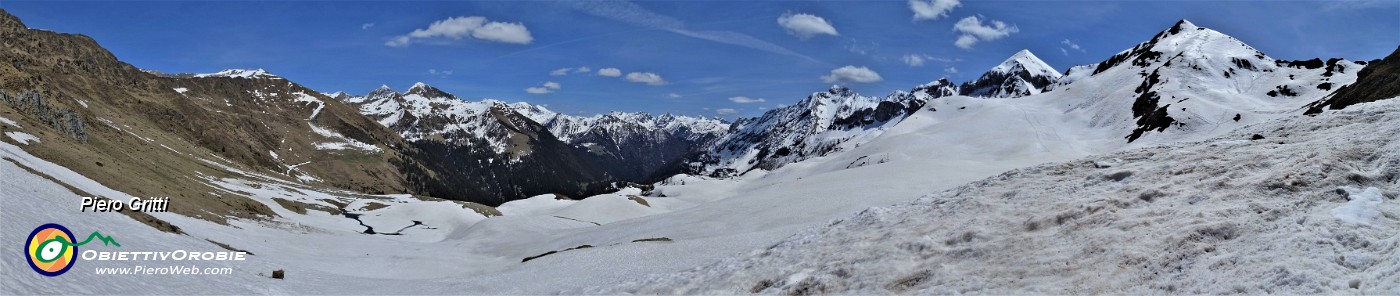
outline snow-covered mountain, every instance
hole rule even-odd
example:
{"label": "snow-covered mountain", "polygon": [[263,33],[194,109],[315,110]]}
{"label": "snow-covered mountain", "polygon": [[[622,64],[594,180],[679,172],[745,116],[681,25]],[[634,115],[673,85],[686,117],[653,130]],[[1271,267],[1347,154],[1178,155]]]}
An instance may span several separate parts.
{"label": "snow-covered mountain", "polygon": [[720,119],[714,119],[664,114],[657,116],[639,112],[613,112],[586,117],[566,115],[553,112],[542,106],[536,106],[523,103],[511,104],[514,108],[541,123],[560,139],[570,144],[586,148],[592,153],[614,157],[643,172],[665,172],[657,177],[681,172],[683,162],[703,149],[704,145],[727,133],[728,124]]}
{"label": "snow-covered mountain", "polygon": [[919,109],[936,96],[917,88],[915,93],[897,92],[885,97],[874,97],[862,96],[843,86],[833,86],[826,91],[814,93],[796,104],[767,111],[761,117],[741,119],[732,124],[728,134],[714,142],[693,166],[692,170],[716,176],[729,176],[745,173],[753,169],[771,170],[787,164],[826,154],[856,145],[878,135],[885,127],[892,126]]}
{"label": "snow-covered mountain", "polygon": [[[586,117],[559,114],[544,107],[521,102],[510,104],[498,100],[468,101],[424,83],[417,83],[401,94],[384,85],[364,96],[337,96],[341,101],[359,108],[361,113],[398,132],[407,140],[429,148],[430,152],[440,154],[428,157],[458,164],[442,169],[461,172],[474,182],[495,183],[476,195],[491,195],[498,189],[504,189],[497,200],[477,200],[490,205],[542,193],[580,194],[593,193],[607,187],[601,184],[617,181],[651,182],[681,171],[684,160],[695,154],[699,147],[726,132],[720,120],[669,115],[653,116],[642,113],[615,113]],[[529,179],[524,181],[500,182],[498,176]],[[540,175],[559,175],[550,179],[539,178]]]}
{"label": "snow-covered mountain", "polygon": [[724,124],[721,120],[669,115],[654,116],[644,113],[630,113],[616,112],[588,117],[573,116],[554,112],[545,107],[522,102],[510,104],[496,100],[468,101],[429,85],[419,82],[402,94],[384,85],[364,96],[341,96],[342,101],[359,107],[362,113],[397,131],[410,141],[432,140],[460,146],[473,146],[478,139],[486,141],[484,147],[498,154],[509,154],[511,160],[517,160],[531,151],[522,146],[520,136],[533,137],[546,133],[561,141],[590,148],[602,147],[608,150],[602,152],[617,154],[627,147],[639,150],[680,140],[690,146],[704,142],[724,132]]}
{"label": "snow-covered mountain", "polygon": [[1258,122],[1298,108],[1308,102],[1315,101],[1338,86],[1352,83],[1361,65],[1337,58],[1329,67],[1298,66],[1295,62],[1277,61],[1234,38],[1214,30],[1200,27],[1182,19],[1172,27],[1157,34],[1149,40],[1117,54],[1100,63],[1072,68],[1063,79],[1050,88],[1072,106],[1070,112],[1092,119],[1093,126],[1109,126],[1124,131],[1124,138],[1131,142],[1157,132],[1164,133],[1170,142],[1173,136],[1212,131],[1240,124]]}
{"label": "snow-covered mountain", "polygon": [[1005,60],[982,75],[976,80],[962,84],[960,94],[974,97],[1009,98],[1026,96],[1041,93],[1043,89],[1061,78],[1062,74],[1027,50],[1021,50]]}
{"label": "snow-covered mountain", "polygon": [[275,79],[284,79],[281,77],[270,73],[263,69],[227,69],[219,72],[203,74],[194,74],[193,77],[198,78],[217,77],[240,78],[252,78]]}
{"label": "snow-covered mountain", "polygon": [[885,97],[862,96],[842,86],[833,86],[827,91],[815,93],[793,105],[771,110],[758,117],[737,120],[730,128],[729,133],[706,147],[707,152],[692,163],[692,172],[708,174],[712,176],[730,176],[754,169],[770,170],[792,163],[857,146],[880,134],[885,128],[897,124],[933,99],[961,94],[992,98],[1009,98],[1038,94],[1062,75],[1026,50],[1021,50],[976,80],[958,85],[943,78],[912,88],[909,92],[897,91]]}
{"label": "snow-covered mountain", "polygon": [[914,93],[922,93],[927,95],[932,98],[959,95],[959,89],[958,85],[949,81],[945,77],[932,82],[915,87],[911,92]]}
{"label": "snow-covered mountain", "polygon": [[399,93],[384,85],[364,96],[342,98],[343,102],[359,107],[361,113],[398,132],[408,141],[431,140],[469,149],[488,151],[505,156],[503,160],[516,161],[532,152],[527,143],[547,130],[526,117],[521,116],[511,107],[503,102],[492,100],[469,102],[424,83],[416,83],[404,93]]}

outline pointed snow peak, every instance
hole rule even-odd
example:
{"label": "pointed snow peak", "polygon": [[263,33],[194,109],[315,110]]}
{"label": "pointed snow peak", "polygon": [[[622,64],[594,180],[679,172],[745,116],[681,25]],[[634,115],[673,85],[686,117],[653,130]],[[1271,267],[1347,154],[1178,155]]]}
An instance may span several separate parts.
{"label": "pointed snow peak", "polygon": [[1185,19],[1181,19],[1171,28],[1167,31],[1171,34],[1176,34],[1185,31],[1195,30],[1199,28],[1199,27],[1189,21]]}
{"label": "pointed snow peak", "polygon": [[1038,59],[1036,56],[1027,49],[1023,49],[1019,51],[1012,55],[1011,59],[1023,58],[1034,59]]}
{"label": "pointed snow peak", "polygon": [[372,91],[365,96],[370,97],[386,97],[396,95],[398,95],[398,93],[386,85],[381,85],[380,87]]}
{"label": "pointed snow peak", "polygon": [[1053,78],[1057,78],[1063,75],[1028,50],[1024,49],[1014,54],[997,66],[991,69],[989,72],[1007,73],[1009,74],[1021,71],[1024,71],[1031,75],[1046,76]]}
{"label": "pointed snow peak", "polygon": [[412,93],[438,90],[434,87],[422,82],[416,82],[406,91],[403,93],[408,94]]}
{"label": "pointed snow peak", "polygon": [[969,96],[1005,98],[1026,96],[1040,93],[1047,86],[1059,80],[1064,75],[1040,59],[1028,50],[1021,50],[1011,56],[1001,63],[982,75],[976,80],[962,84],[957,90],[960,94]]}
{"label": "pointed snow peak", "polygon": [[1251,57],[1259,62],[1271,63],[1272,59],[1252,47],[1226,34],[1196,25],[1183,19],[1171,27],[1154,35],[1152,39],[1120,52],[1095,65],[1091,75],[1096,75],[1115,67],[1125,64],[1140,68],[1148,67],[1178,56],[1184,56],[1181,60],[1201,60],[1201,58],[1226,59],[1233,57]]}

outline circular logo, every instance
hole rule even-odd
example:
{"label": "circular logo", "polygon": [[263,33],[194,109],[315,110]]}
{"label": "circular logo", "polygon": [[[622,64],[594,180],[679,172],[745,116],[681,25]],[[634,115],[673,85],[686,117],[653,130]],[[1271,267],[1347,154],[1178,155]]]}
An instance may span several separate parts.
{"label": "circular logo", "polygon": [[69,230],[61,225],[49,223],[38,227],[27,238],[25,248],[29,265],[38,273],[49,277],[61,275],[70,269],[74,264],[77,248],[74,244],[74,236]]}

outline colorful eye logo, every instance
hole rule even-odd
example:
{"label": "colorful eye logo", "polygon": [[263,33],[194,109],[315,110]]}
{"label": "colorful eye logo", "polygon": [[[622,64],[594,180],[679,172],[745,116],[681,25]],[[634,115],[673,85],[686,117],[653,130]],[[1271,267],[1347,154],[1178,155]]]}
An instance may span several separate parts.
{"label": "colorful eye logo", "polygon": [[51,277],[60,275],[68,271],[74,264],[77,246],[73,244],[74,236],[68,229],[61,225],[49,223],[36,228],[28,237],[25,248],[29,265],[40,274]]}

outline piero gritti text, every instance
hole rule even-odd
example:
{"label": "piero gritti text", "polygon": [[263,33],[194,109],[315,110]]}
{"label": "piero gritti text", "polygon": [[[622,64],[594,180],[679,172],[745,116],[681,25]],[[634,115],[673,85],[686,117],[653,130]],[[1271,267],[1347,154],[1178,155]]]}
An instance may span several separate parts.
{"label": "piero gritti text", "polygon": [[138,212],[167,212],[169,208],[169,197],[147,197],[149,198],[134,197],[127,202],[103,198],[89,197],[83,197],[80,204],[82,213],[90,210],[94,212],[120,212],[126,210],[130,210]]}

